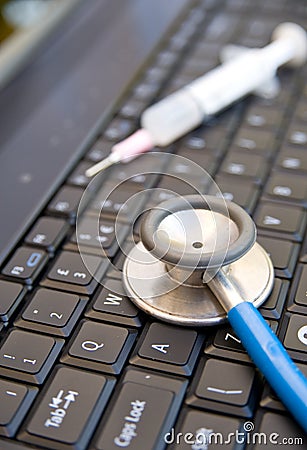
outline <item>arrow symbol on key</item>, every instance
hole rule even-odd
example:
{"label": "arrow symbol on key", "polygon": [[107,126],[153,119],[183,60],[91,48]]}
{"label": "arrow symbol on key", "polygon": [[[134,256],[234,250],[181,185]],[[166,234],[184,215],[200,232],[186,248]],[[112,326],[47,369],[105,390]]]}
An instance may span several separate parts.
{"label": "arrow symbol on key", "polygon": [[71,391],[67,391],[70,393],[64,397],[64,401],[65,399],[66,401],[63,407],[65,409],[67,409],[69,407],[70,403],[75,402],[76,398],[75,398],[78,394],[78,392]]}
{"label": "arrow symbol on key", "polygon": [[50,408],[51,407],[57,408],[62,401],[62,398],[61,398],[64,392],[63,390],[60,390],[57,396],[52,398],[52,403],[49,404]]}

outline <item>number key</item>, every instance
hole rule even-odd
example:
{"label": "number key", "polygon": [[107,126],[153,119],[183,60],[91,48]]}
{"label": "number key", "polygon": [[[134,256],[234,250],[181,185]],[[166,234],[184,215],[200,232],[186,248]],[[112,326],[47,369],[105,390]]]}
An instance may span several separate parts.
{"label": "number key", "polygon": [[43,382],[47,374],[50,370],[62,346],[64,341],[41,335],[16,329],[12,329],[0,349],[0,373],[5,376],[12,377],[39,384]]}
{"label": "number key", "polygon": [[61,253],[48,274],[46,279],[42,283],[43,286],[59,288],[73,292],[88,293],[92,293],[97,285],[96,277],[98,280],[102,276],[108,265],[108,260],[91,255],[83,255],[82,259],[79,253],[67,252]]}
{"label": "number key", "polygon": [[81,313],[85,305],[86,300],[81,300],[78,295],[41,288],[36,291],[30,302],[20,317],[15,324],[20,327],[33,329],[58,335],[68,336]]}

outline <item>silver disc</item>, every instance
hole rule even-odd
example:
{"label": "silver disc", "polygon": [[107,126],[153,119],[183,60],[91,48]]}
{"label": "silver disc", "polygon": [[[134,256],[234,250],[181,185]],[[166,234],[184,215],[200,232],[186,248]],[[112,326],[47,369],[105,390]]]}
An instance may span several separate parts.
{"label": "silver disc", "polygon": [[[154,257],[147,251],[140,241],[130,252],[125,261],[123,269],[123,281],[126,292],[133,302],[143,311],[164,321],[189,326],[204,326],[215,325],[225,322],[227,318],[224,310],[206,285],[200,286],[190,286],[179,283],[169,275],[165,264]],[[257,308],[267,299],[272,289],[274,280],[274,272],[271,260],[266,251],[256,242],[251,249],[240,259],[224,268],[243,298],[253,303]]]}

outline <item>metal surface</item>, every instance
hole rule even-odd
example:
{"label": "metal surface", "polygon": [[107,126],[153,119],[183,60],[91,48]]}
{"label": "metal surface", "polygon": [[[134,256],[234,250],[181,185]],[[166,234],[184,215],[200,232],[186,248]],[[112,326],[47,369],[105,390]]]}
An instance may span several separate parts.
{"label": "metal surface", "polygon": [[[145,248],[142,243],[138,243],[129,253],[123,266],[123,281],[125,289],[133,302],[140,308],[149,314],[168,322],[190,326],[201,326],[216,325],[226,321],[226,313],[207,285],[199,286],[191,286],[180,283],[170,276],[165,264],[152,256]],[[240,259],[233,263],[223,268],[233,285],[237,290],[242,298],[251,302],[258,308],[266,300],[273,286],[274,274],[272,263],[267,253],[259,244],[255,243],[251,250]]]}

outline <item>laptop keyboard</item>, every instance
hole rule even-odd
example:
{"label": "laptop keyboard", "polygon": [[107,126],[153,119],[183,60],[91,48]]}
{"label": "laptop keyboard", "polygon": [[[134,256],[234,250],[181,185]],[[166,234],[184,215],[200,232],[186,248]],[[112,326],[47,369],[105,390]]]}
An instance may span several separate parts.
{"label": "laptop keyboard", "polygon": [[[270,435],[285,448],[306,448],[306,438],[252,364],[240,341],[229,326],[200,329],[183,328],[156,321],[137,309],[124,292],[121,277],[125,256],[138,239],[141,212],[172,196],[199,192],[217,195],[216,189],[187,159],[205,169],[215,180],[225,198],[236,202],[252,215],[258,227],[258,242],[270,253],[275,269],[275,285],[270,297],[260,310],[302,371],[307,375],[307,266],[306,214],[307,166],[307,96],[306,69],[280,71],[281,92],[273,99],[252,96],[237,104],[161,152],[159,159],[150,154],[108,170],[89,185],[85,172],[91,165],[106,156],[114,143],[123,139],[137,129],[140,115],[149,104],[174,91],[217,65],[221,49],[227,44],[262,46],[268,43],[273,29],[281,21],[294,21],[307,28],[307,7],[305,1],[200,0],[192,4],[174,27],[119,106],[113,117],[82,158],[1,269],[0,288],[0,449],[16,450],[37,448],[110,450],[125,447],[129,449],[207,449],[206,444],[192,443],[190,433],[218,433],[221,439],[210,444],[209,448],[261,449],[263,441],[253,440],[253,432],[264,433],[271,449]],[[83,200],[85,189],[91,192],[90,201]],[[97,215],[100,211],[99,233],[97,237]],[[173,160],[171,153],[184,158]],[[82,217],[75,228],[77,214]]]}

